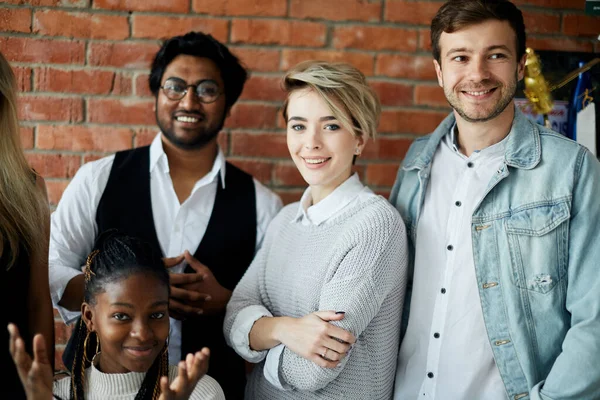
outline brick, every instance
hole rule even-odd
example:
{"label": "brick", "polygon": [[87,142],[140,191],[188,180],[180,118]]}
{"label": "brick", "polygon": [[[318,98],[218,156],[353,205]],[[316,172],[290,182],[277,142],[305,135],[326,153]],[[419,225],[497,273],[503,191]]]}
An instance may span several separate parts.
{"label": "brick", "polygon": [[173,13],[187,13],[189,9],[189,0],[171,0],[167,1],[161,0],[93,0],[93,8],[98,8],[111,10],[134,11],[172,12]]}
{"label": "brick", "polygon": [[419,49],[427,51],[432,51],[432,47],[430,30],[428,29],[423,29],[419,30]]}
{"label": "brick", "polygon": [[256,160],[251,160],[232,158],[228,158],[228,162],[230,162],[239,168],[248,173],[258,180],[262,183],[266,185],[270,184],[271,180],[271,175],[273,167],[272,163],[264,161]]}
{"label": "brick", "polygon": [[154,97],[149,87],[149,74],[140,74],[135,77],[135,95],[139,97]]}
{"label": "brick", "polygon": [[73,93],[90,94],[109,94],[112,90],[114,81],[116,78],[116,73],[111,71],[85,70],[65,70],[49,67],[34,69],[34,87],[36,91]]}
{"label": "brick", "polygon": [[89,7],[90,0],[3,0],[4,3],[23,5],[34,6],[45,6],[68,7],[81,7],[79,8]]}
{"label": "brick", "polygon": [[282,133],[258,133],[258,134],[239,132],[231,132],[231,154],[234,156],[238,155],[262,157],[289,158],[289,154],[286,141],[286,135]]}
{"label": "brick", "polygon": [[175,36],[182,35],[191,31],[199,31],[211,35],[219,41],[226,42],[229,34],[229,23],[227,20],[192,17],[170,17],[163,15],[134,15],[132,23],[132,37],[138,38],[161,39],[166,39]]}
{"label": "brick", "polygon": [[92,151],[113,152],[131,148],[133,141],[133,130],[125,128],[99,127],[64,125],[39,125],[37,132],[37,139],[36,148],[46,150]]}
{"label": "brick", "polygon": [[231,36],[231,43],[238,43],[263,44],[271,44],[295,46],[300,46],[321,47],[325,45],[327,33],[327,29],[325,24],[313,22],[290,21],[282,20],[248,19],[235,19],[232,21]]}
{"label": "brick", "polygon": [[[305,189],[303,188],[301,189],[275,189],[274,191],[281,199],[284,205],[287,205],[296,202],[300,200]],[[307,186],[305,183],[303,186]]]}
{"label": "brick", "polygon": [[433,63],[433,58],[428,56],[414,56],[383,54],[379,54],[376,61],[375,74],[380,75],[397,78],[405,78],[431,80],[436,79],[436,75]]}
{"label": "brick", "polygon": [[154,58],[160,47],[156,44],[128,42],[114,43],[103,43],[90,43],[89,48],[89,64],[96,66],[107,66],[128,68],[137,69],[149,69]]}
{"label": "brick", "polygon": [[385,110],[382,113],[378,131],[381,133],[400,133],[423,134],[428,134],[432,132],[447,115],[447,113],[437,112],[431,112],[415,110]]}
{"label": "brick", "polygon": [[542,38],[529,36],[527,39],[527,46],[537,50],[548,50],[572,52],[592,52],[594,49],[593,43],[590,41],[562,38]]}
{"label": "brick", "polygon": [[109,94],[127,96],[132,94],[132,87],[133,83],[131,74],[126,73],[117,73],[114,78],[112,82],[112,86]]}
{"label": "brick", "polygon": [[255,128],[259,129],[266,128],[274,128],[276,121],[275,121],[278,110],[277,106],[257,104],[238,103],[232,108],[230,117],[226,119],[225,127],[230,128]]}
{"label": "brick", "polygon": [[240,60],[245,67],[251,70],[256,71],[265,72],[278,71],[280,62],[280,53],[278,50],[268,49],[244,48],[239,48],[231,47],[230,49]]}
{"label": "brick", "polygon": [[32,149],[34,144],[34,128],[31,126],[20,126],[20,133],[21,145],[23,149]]}
{"label": "brick", "polygon": [[370,81],[369,83],[378,95],[380,101],[383,106],[401,106],[412,105],[413,91],[413,86],[402,83],[379,81]]}
{"label": "brick", "polygon": [[420,105],[434,106],[443,107],[448,107],[449,105],[445,96],[442,88],[438,85],[417,85],[415,89],[415,104]]}
{"label": "brick", "polygon": [[403,159],[411,144],[413,140],[404,138],[381,136],[376,139],[376,143],[378,147],[378,160],[395,160],[399,162],[402,158]]}
{"label": "brick", "polygon": [[293,162],[288,162],[284,163],[279,163],[275,165],[274,170],[274,179],[273,184],[280,186],[307,186],[306,182],[298,170],[296,166]]}
{"label": "brick", "polygon": [[563,15],[563,33],[574,36],[592,36],[596,39],[600,33],[600,17],[596,17],[581,15]]}
{"label": "brick", "polygon": [[134,142],[134,147],[139,147],[143,146],[150,145],[153,140],[158,132],[158,128],[151,129],[147,128],[142,128],[135,131]]}
{"label": "brick", "polygon": [[63,98],[42,96],[24,95],[19,98],[19,116],[21,120],[28,121],[36,120],[37,121],[54,121],[77,122],[81,122],[83,118],[83,103],[82,99],[76,98]]}
{"label": "brick", "polygon": [[11,62],[51,63],[56,64],[83,64],[85,60],[84,43],[80,41],[38,39],[18,37],[2,37],[0,40],[0,52]]}
{"label": "brick", "polygon": [[560,32],[560,16],[551,14],[527,11],[523,11],[523,15],[527,33],[556,33]]}
{"label": "brick", "polygon": [[45,178],[72,178],[80,166],[80,157],[76,155],[53,154],[39,153],[26,153],[26,157],[30,165],[41,175]]}
{"label": "brick", "polygon": [[245,84],[244,89],[240,98],[248,100],[279,101],[283,101],[286,97],[281,86],[281,77],[265,76],[256,76],[252,75]]}
{"label": "brick", "polygon": [[406,23],[420,25],[430,25],[433,18],[442,4],[441,2],[406,2],[403,0],[388,0],[386,4],[385,15],[384,17],[386,21]]}
{"label": "brick", "polygon": [[54,322],[55,342],[58,344],[66,344],[69,339],[71,335],[73,330],[73,326],[69,326],[65,324],[62,320],[55,320]]}
{"label": "brick", "polygon": [[527,6],[534,6],[546,8],[569,9],[585,9],[585,2],[581,1],[567,0],[513,0],[513,3],[518,6],[526,5]]}
{"label": "brick", "polygon": [[31,32],[31,9],[1,8],[0,11],[0,31],[11,32],[18,32],[27,33]]}
{"label": "brick", "polygon": [[26,92],[31,91],[31,80],[32,72],[31,68],[25,67],[13,67],[13,71],[15,75],[17,90],[20,92]]}
{"label": "brick", "polygon": [[393,186],[396,176],[399,167],[398,164],[368,164],[366,168],[366,181],[367,185],[372,186]]}
{"label": "brick", "polygon": [[[64,364],[62,360],[62,357],[65,350],[65,346],[63,345],[57,345],[55,346],[55,350],[54,357],[55,359],[54,363],[55,371],[67,371],[67,369]],[[68,379],[69,379],[69,376],[67,373],[59,378]]]}
{"label": "brick", "polygon": [[337,21],[352,20],[373,22],[380,21],[381,9],[382,6],[381,1],[355,0],[291,0],[290,7],[290,16],[294,18],[301,18],[320,19]]}
{"label": "brick", "polygon": [[104,98],[87,99],[87,110],[88,122],[98,123],[119,124],[144,125],[155,125],[156,121],[153,109],[154,102],[147,100],[124,100]]}
{"label": "brick", "polygon": [[307,60],[320,60],[332,62],[348,62],[357,68],[366,75],[369,76],[373,74],[373,67],[374,63],[373,56],[366,53],[318,50],[300,50],[284,49],[282,52],[282,70],[287,70],[293,67],[300,62]]}
{"label": "brick", "polygon": [[48,197],[50,205],[55,206],[58,204],[65,190],[69,183],[69,180],[50,180],[46,179],[46,186],[48,194]]}
{"label": "brick", "polygon": [[355,48],[367,50],[383,50],[416,51],[418,43],[418,31],[399,28],[364,26],[341,26],[335,28],[333,35],[333,44],[335,48],[345,49],[346,48]]}
{"label": "brick", "polygon": [[75,38],[83,38],[121,40],[129,38],[129,23],[127,17],[123,16],[86,13],[82,12],[69,12],[58,10],[44,10],[35,12],[34,17],[33,32],[36,33],[49,36],[63,36]]}
{"label": "brick", "polygon": [[84,164],[90,162],[96,161],[107,156],[104,154],[92,154],[88,153],[83,156],[83,162]]}
{"label": "brick", "polygon": [[287,0],[222,0],[218,1],[210,0],[192,0],[192,8],[194,12],[204,14],[215,15],[238,16],[277,16],[281,17],[286,15],[287,9]]}

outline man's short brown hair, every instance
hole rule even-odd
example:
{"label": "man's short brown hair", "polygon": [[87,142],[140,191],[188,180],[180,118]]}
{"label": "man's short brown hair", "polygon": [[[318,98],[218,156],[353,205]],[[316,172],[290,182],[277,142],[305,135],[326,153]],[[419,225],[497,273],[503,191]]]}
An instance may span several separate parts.
{"label": "man's short brown hair", "polygon": [[524,21],[521,11],[511,2],[507,0],[449,0],[439,9],[431,24],[431,40],[434,58],[439,63],[441,58],[439,42],[442,32],[452,33],[468,26],[481,23],[487,20],[497,20],[509,22],[516,35],[516,46],[518,59],[521,59],[525,52],[526,35]]}

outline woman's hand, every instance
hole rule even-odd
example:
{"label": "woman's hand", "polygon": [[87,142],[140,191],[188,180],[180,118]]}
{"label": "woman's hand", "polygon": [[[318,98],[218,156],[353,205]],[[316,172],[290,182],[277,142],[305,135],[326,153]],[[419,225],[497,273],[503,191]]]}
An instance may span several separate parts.
{"label": "woman's hand", "polygon": [[53,367],[49,360],[43,336],[40,334],[35,335],[33,342],[34,359],[32,360],[30,356],[25,349],[25,344],[19,333],[18,328],[13,324],[9,324],[8,329],[10,334],[9,345],[9,350],[17,369],[19,377],[24,387],[28,400],[49,400],[53,398],[52,390],[53,386]]}
{"label": "woman's hand", "polygon": [[184,361],[180,361],[178,365],[178,375],[170,385],[167,377],[162,377],[160,382],[161,392],[159,400],[185,400],[189,399],[195,388],[199,380],[207,373],[210,354],[209,349],[205,347],[200,351],[193,354],[189,353]]}
{"label": "woman's hand", "polygon": [[329,321],[338,321],[344,318],[344,312],[326,311],[319,311],[307,315],[301,318],[286,318],[281,324],[278,336],[281,343],[300,356],[311,361],[320,366],[326,368],[335,368],[345,356],[356,339],[351,333],[341,328],[329,323]]}

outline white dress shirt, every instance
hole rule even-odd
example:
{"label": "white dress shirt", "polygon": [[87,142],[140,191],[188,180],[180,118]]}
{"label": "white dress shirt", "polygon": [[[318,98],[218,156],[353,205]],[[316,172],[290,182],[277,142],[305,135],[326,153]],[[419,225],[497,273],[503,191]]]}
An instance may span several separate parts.
{"label": "white dress shirt", "polygon": [[490,180],[504,162],[504,150],[506,139],[467,157],[460,152],[454,142],[454,128],[443,139],[435,154],[416,235],[414,275],[412,297],[407,331],[400,348],[396,378],[394,400],[421,399],[425,400],[444,399],[484,399],[489,400],[506,399],[506,392],[494,359],[484,323],[475,272],[471,235],[471,216],[486,192]]}
{"label": "white dress shirt", "polygon": [[[376,195],[367,187],[362,184],[356,172],[319,203],[312,205],[311,187],[306,189],[299,203],[298,210],[294,218],[290,223],[300,223],[306,226],[313,225],[317,226],[326,225],[328,221],[350,206],[366,202]],[[279,364],[282,353],[285,347],[281,344],[267,351],[255,351],[250,348],[249,337],[250,332],[255,322],[262,317],[272,317],[271,313],[263,306],[258,305],[245,308],[239,313],[232,327],[232,343],[236,351],[256,364],[266,358],[263,374],[270,383],[282,390],[290,390],[291,388],[279,379]]]}
{"label": "white dress shirt", "polygon": [[[82,273],[81,268],[93,246],[97,234],[96,211],[108,180],[114,159],[114,154],[82,166],[66,189],[51,219],[51,231],[49,256],[50,289],[53,303],[66,323],[71,323],[79,316],[80,312],[72,312],[58,305],[68,283],[75,276]],[[219,176],[225,189],[225,157],[220,149],[210,172],[195,183],[189,197],[181,204],[177,198],[169,172],[168,160],[162,145],[160,132],[150,146],[150,186],[152,210],[156,232],[162,253],[166,257],[178,256],[188,249],[193,255],[206,231],[214,204]],[[257,229],[255,249],[259,248],[268,224],[281,208],[282,204],[278,196],[254,179],[256,195]],[[176,364],[181,358],[181,322],[171,318],[171,332],[169,346],[169,358],[171,364]],[[183,272],[184,267],[183,263],[170,269],[173,272]]]}

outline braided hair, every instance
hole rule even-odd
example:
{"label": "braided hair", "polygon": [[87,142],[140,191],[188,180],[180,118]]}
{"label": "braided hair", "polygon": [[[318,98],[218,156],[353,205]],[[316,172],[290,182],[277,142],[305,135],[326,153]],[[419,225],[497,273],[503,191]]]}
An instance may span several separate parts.
{"label": "braided hair", "polygon": [[[148,244],[139,239],[119,234],[114,229],[99,235],[93,250],[87,259],[84,271],[85,277],[84,302],[93,305],[96,301],[96,296],[104,292],[107,285],[118,282],[140,273],[153,276],[169,289],[169,276],[161,256]],[[85,371],[90,365],[92,359],[99,347],[97,335],[90,335],[86,325],[81,318],[76,327],[79,331],[77,337],[76,350],[71,373],[71,400],[84,400],[84,393]],[[168,375],[168,344],[166,343],[160,356],[156,358],[148,371],[136,396],[135,400],[157,400],[160,394],[160,377]]]}

